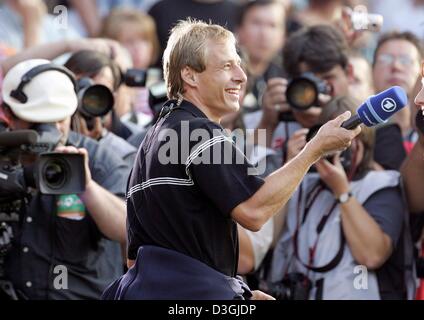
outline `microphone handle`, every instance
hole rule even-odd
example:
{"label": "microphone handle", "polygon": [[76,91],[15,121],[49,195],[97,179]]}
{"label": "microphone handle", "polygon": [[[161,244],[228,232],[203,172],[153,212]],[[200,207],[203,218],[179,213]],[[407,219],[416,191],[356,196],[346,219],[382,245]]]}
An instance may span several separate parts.
{"label": "microphone handle", "polygon": [[345,128],[346,129],[351,130],[355,128],[361,124],[362,122],[362,121],[358,115],[356,114],[344,122],[342,123],[341,127]]}

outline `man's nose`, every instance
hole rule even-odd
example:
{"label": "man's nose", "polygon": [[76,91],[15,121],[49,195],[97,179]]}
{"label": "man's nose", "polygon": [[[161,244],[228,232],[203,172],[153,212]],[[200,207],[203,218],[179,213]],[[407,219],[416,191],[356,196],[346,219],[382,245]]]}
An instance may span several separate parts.
{"label": "man's nose", "polygon": [[399,57],[394,57],[393,61],[391,65],[392,69],[397,70],[402,70],[404,69],[404,65],[401,62]]}
{"label": "man's nose", "polygon": [[245,83],[247,81],[247,77],[245,73],[241,67],[240,66],[236,66],[235,71],[233,75],[233,80],[238,83]]}
{"label": "man's nose", "polygon": [[418,93],[417,96],[416,96],[414,101],[416,105],[422,107],[420,106],[424,106],[424,87],[421,87],[421,89]]}

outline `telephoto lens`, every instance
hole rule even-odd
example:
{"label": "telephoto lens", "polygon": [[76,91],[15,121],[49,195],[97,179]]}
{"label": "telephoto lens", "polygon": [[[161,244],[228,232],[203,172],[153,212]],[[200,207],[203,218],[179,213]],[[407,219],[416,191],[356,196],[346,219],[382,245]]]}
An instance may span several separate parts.
{"label": "telephoto lens", "polygon": [[79,91],[78,92],[78,111],[86,120],[92,118],[97,117],[101,117],[105,115],[112,110],[114,103],[114,98],[112,93],[106,86],[97,84],[93,84],[93,82],[90,78],[81,78],[78,82]]}
{"label": "telephoto lens", "polygon": [[298,77],[292,79],[289,83],[286,90],[286,98],[289,105],[296,109],[303,111],[308,109],[313,106],[319,106],[319,94],[331,94],[331,86],[328,85],[328,83],[316,77],[313,73],[307,72]]}

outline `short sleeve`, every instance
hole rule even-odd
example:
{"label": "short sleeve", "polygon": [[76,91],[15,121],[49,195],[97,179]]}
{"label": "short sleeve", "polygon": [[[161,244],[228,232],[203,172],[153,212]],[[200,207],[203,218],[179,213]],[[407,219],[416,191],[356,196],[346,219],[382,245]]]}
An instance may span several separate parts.
{"label": "short sleeve", "polygon": [[364,203],[364,207],[382,229],[384,233],[388,235],[391,239],[394,247],[396,246],[402,233],[404,220],[405,204],[402,197],[400,189],[396,187],[391,187],[380,190],[375,193]]}
{"label": "short sleeve", "polygon": [[205,139],[193,146],[190,150],[190,154],[185,164],[187,173],[192,178],[194,182],[200,189],[225,216],[230,216],[231,212],[235,207],[249,198],[261,187],[264,182],[257,174],[256,168],[252,165],[241,151],[231,139],[231,138],[223,134],[215,134],[210,139]]}

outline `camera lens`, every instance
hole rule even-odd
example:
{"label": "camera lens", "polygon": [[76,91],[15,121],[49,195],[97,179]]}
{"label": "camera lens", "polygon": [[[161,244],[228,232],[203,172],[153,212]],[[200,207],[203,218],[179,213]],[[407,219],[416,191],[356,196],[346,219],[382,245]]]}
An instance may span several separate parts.
{"label": "camera lens", "polygon": [[93,85],[83,90],[80,99],[80,105],[82,110],[86,115],[94,117],[98,117],[106,115],[112,108],[114,103],[114,99],[113,95],[110,90],[106,87],[102,85]]}
{"label": "camera lens", "polygon": [[314,82],[306,78],[299,78],[292,81],[287,88],[286,94],[287,100],[291,106],[298,109],[305,110],[309,108],[316,103],[318,95],[318,91],[317,87]]}
{"label": "camera lens", "polygon": [[53,159],[45,164],[42,171],[43,179],[48,186],[53,189],[58,189],[62,187],[66,183],[68,175],[70,171],[68,166],[63,160],[57,159]]}

